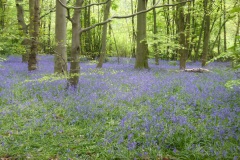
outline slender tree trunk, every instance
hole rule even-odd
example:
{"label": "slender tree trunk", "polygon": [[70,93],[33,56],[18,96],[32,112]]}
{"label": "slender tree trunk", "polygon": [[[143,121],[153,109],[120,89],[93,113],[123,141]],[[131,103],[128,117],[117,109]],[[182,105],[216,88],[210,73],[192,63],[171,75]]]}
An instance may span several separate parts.
{"label": "slender tree trunk", "polygon": [[[92,52],[92,45],[93,45],[91,41],[91,31],[87,31],[85,34],[85,51],[88,53]],[[91,18],[91,10],[90,8],[92,7],[87,7],[85,10],[85,21],[84,26],[85,28],[90,26],[91,22],[90,24]],[[87,4],[91,4],[91,0],[87,1],[90,2]]]}
{"label": "slender tree trunk", "polygon": [[[51,44],[52,46],[51,41],[51,33],[52,19],[52,14],[50,13],[48,17],[48,41],[47,39],[48,43],[47,41],[48,47],[48,53],[52,53],[52,48]],[[50,8],[52,8],[52,1],[50,1]]]}
{"label": "slender tree trunk", "polygon": [[[136,54],[135,69],[138,69],[149,68],[148,63],[148,47],[146,39],[146,13],[142,13],[142,14],[137,15],[137,43]],[[137,11],[140,12],[138,11],[146,10],[147,2],[147,0],[138,0],[138,6]]]}
{"label": "slender tree trunk", "polygon": [[215,39],[211,46],[210,51],[211,53],[213,51],[216,44],[219,38],[221,37],[222,29],[227,21],[229,20],[227,19],[223,22],[221,22],[221,27],[220,25],[219,30]]}
{"label": "slender tree trunk", "polygon": [[204,36],[203,40],[202,61],[202,67],[204,67],[206,65],[208,53],[209,52],[209,48],[210,32],[210,15],[211,5],[211,1],[207,0],[204,0]]}
{"label": "slender tree trunk", "polygon": [[[101,45],[102,43],[101,47],[101,51],[99,61],[97,65],[97,68],[102,68],[103,63],[105,59],[106,52],[107,36],[107,24],[104,24],[102,30],[102,36]],[[104,21],[108,19],[111,5],[111,0],[106,4],[106,6],[104,10]]]}
{"label": "slender tree trunk", "polygon": [[2,1],[4,0],[0,0],[0,14],[1,12],[0,17],[0,28],[3,29],[5,28],[5,15],[6,17],[5,12],[5,8],[6,4],[4,3],[7,3]]}
{"label": "slender tree trunk", "polygon": [[[221,54],[221,34],[219,34],[219,36],[218,36],[218,46],[217,46],[218,47],[218,55],[220,55]],[[219,22],[220,26],[219,26],[219,30],[221,30],[221,23],[222,23],[222,19],[220,18],[220,20],[219,20],[220,22]],[[214,46],[212,47],[212,50],[210,50],[212,53]],[[216,41],[217,41],[217,38]],[[213,44],[213,45],[215,45]]]}
{"label": "slender tree trunk", "polygon": [[191,2],[189,2],[188,5],[188,10],[187,12],[185,20],[186,19],[185,29],[186,33],[186,41],[185,39],[187,53],[187,57],[189,57],[191,54],[191,50],[190,46],[191,42],[190,44],[191,36]]}
{"label": "slender tree trunk", "polygon": [[[225,23],[224,24],[224,28],[223,26],[224,34],[224,52],[228,51],[227,50],[227,38],[226,27],[226,23]],[[223,0],[223,21],[225,22],[226,21],[226,0]]]}
{"label": "slender tree trunk", "polygon": [[[177,6],[177,11],[178,17],[176,18],[177,22],[176,22],[178,29],[179,38],[178,38],[180,46],[179,50],[177,51],[179,51],[180,59],[180,69],[183,70],[186,68],[187,53],[186,46],[187,48],[186,44],[185,27],[185,21],[184,8],[183,8],[185,4],[180,4],[182,5]],[[178,2],[182,2],[184,0],[178,0]]]}
{"label": "slender tree trunk", "polygon": [[[132,57],[136,57],[135,53],[136,55],[136,35],[135,26],[135,22],[134,17],[131,18],[132,24]],[[133,14],[136,7],[135,6],[133,0],[131,0],[131,10],[132,14]]]}
{"label": "slender tree trunk", "polygon": [[[56,42],[54,61],[54,72],[60,74],[66,74],[67,72],[67,61],[66,42],[66,9],[56,0],[56,13],[55,32],[55,44]],[[63,4],[66,4],[66,0],[61,0]]]}
{"label": "slender tree trunk", "polygon": [[[191,11],[192,14],[191,19],[191,34],[192,34],[191,38],[191,42],[194,42],[196,37],[197,37],[196,35],[197,25],[195,17],[196,10],[195,7],[195,1],[192,2]],[[196,57],[196,49],[195,51],[196,47],[196,43],[191,43],[190,46],[191,54],[193,50],[194,52],[194,54],[189,55],[193,57],[191,59],[195,61],[197,60]]]}
{"label": "slender tree trunk", "polygon": [[[239,12],[237,18],[238,18],[236,31],[234,41],[234,52],[237,52],[237,46],[239,46],[240,42],[239,34],[240,22],[240,13]],[[236,67],[234,66],[237,65],[236,61],[235,63],[233,59],[232,63],[232,67]]]}
{"label": "slender tree trunk", "polygon": [[199,53],[201,45],[203,33],[204,27],[204,20],[202,20],[202,23],[199,35],[199,37],[196,48],[195,55],[195,59],[198,59],[199,55],[200,57]]}
{"label": "slender tree trunk", "polygon": [[[171,27],[170,12],[170,7],[166,7],[165,9],[164,7],[164,14],[166,25],[166,30],[167,38],[166,43],[168,44],[172,39],[171,37],[170,39],[171,35],[171,29],[172,25]],[[166,50],[166,55],[170,55],[169,54],[170,45],[167,45]],[[167,0],[167,4],[171,3],[169,1],[169,0]],[[163,0],[164,5],[165,4],[165,0]]]}
{"label": "slender tree trunk", "polygon": [[[220,55],[221,51],[221,34],[220,35],[219,33],[218,40],[218,55]],[[219,24],[219,28],[220,34],[221,32],[221,30],[222,26],[221,28],[222,24],[222,18],[220,15]],[[210,49],[211,53],[212,52],[214,48],[214,43],[211,51]],[[222,11],[222,5],[221,5],[220,10],[221,13]],[[222,4],[222,1],[224,0],[220,0],[220,3]],[[216,40],[217,42],[217,37]]]}
{"label": "slender tree trunk", "polygon": [[[156,9],[153,9],[153,29],[154,39],[155,41],[158,39],[155,37],[158,31],[157,30],[157,20],[156,13]],[[154,52],[155,58],[155,64],[158,65],[159,65],[159,58],[158,47],[157,43],[155,42],[153,46],[154,50],[153,48]],[[156,2],[156,0],[153,0],[153,6]]]}
{"label": "slender tree trunk", "polygon": [[24,10],[22,5],[20,4],[24,1],[22,0],[15,0],[17,11],[17,21],[18,19],[19,30],[22,31],[24,37],[25,37],[22,43],[24,45],[26,52],[26,53],[22,55],[22,62],[28,62],[29,54],[29,39],[27,39],[28,31],[27,25],[26,25],[24,17]]}
{"label": "slender tree trunk", "polygon": [[29,57],[28,62],[28,69],[29,71],[36,70],[37,68],[37,62],[38,44],[39,29],[40,23],[40,1],[38,0],[29,0],[30,19],[30,26],[29,31],[31,39],[31,44]]}
{"label": "slender tree trunk", "polygon": [[235,35],[234,44],[234,50],[236,51],[237,44],[240,44],[240,38],[238,37],[239,35],[240,21],[240,13],[238,13],[238,19],[236,31]]}
{"label": "slender tree trunk", "polygon": [[[177,12],[177,8],[176,6],[172,6],[172,23],[171,27],[172,25],[171,30],[172,28],[171,33],[172,31],[171,36],[172,34],[171,40],[177,43],[178,40],[176,35],[178,34],[178,30],[177,25],[178,27],[177,20],[177,15],[176,10]],[[178,49],[179,48],[174,48],[172,52],[175,53],[178,53],[179,52]],[[173,57],[176,55],[174,53],[173,56],[170,58],[174,60],[177,58]],[[172,3],[178,2],[179,1],[172,0]],[[169,4],[170,4],[169,0],[168,3]]]}
{"label": "slender tree trunk", "polygon": [[[68,81],[69,81],[70,86],[76,88],[78,84],[79,80],[80,72],[80,50],[81,52],[80,37],[81,37],[79,32],[81,28],[80,20],[80,16],[81,10],[79,9],[74,9],[74,13],[73,16],[71,20],[72,24],[72,39],[71,54],[70,71],[70,77]],[[83,0],[76,0],[75,6],[77,7],[81,7],[83,3]]]}

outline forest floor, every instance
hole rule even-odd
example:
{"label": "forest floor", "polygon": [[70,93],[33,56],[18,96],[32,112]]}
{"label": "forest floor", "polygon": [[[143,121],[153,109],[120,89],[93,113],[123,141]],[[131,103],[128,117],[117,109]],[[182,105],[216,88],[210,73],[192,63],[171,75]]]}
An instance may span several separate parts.
{"label": "forest floor", "polygon": [[[230,62],[215,62],[210,64],[205,68],[211,71],[202,73],[184,72],[178,71],[178,62],[161,61],[159,66],[154,65],[153,61],[149,60],[150,70],[134,70],[134,59],[121,58],[119,65],[116,58],[112,58],[104,64],[102,69],[96,69],[96,63],[92,61],[81,63],[81,74],[78,88],[74,90],[66,89],[66,80],[62,77],[56,77],[53,73],[53,56],[39,56],[38,71],[27,72],[27,64],[21,63],[21,57],[10,57],[5,61],[0,63],[0,159],[37,159],[41,160],[48,159],[100,159],[157,159],[161,160],[180,159],[198,160],[207,159],[232,159],[236,160],[240,158],[240,129],[240,90],[239,85],[228,90],[224,84],[230,80],[237,79],[236,73],[229,68]],[[191,62],[187,64],[187,68],[200,68],[200,62]]]}

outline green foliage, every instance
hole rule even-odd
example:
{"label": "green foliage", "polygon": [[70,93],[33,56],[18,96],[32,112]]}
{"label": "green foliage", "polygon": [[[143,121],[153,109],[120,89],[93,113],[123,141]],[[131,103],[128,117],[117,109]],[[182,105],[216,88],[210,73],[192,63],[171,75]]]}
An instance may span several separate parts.
{"label": "green foliage", "polygon": [[21,44],[20,40],[21,41],[20,37],[14,36],[8,35],[10,34],[2,33],[2,37],[0,39],[0,55],[13,55],[15,54],[20,55],[25,53],[25,48]]}
{"label": "green foliage", "polygon": [[177,66],[177,62],[175,61],[169,61],[168,64],[173,66]]}
{"label": "green foliage", "polygon": [[238,6],[231,9],[230,12],[231,13],[239,13],[240,11],[240,6],[238,4]]}
{"label": "green foliage", "polygon": [[225,85],[227,88],[231,88],[231,89],[235,86],[240,86],[240,79],[236,79],[238,80],[232,80],[227,82]]}
{"label": "green foliage", "polygon": [[[4,11],[5,18],[4,21],[4,26],[0,26],[1,27],[0,32],[0,55],[12,55],[16,54],[19,55],[24,54],[25,50],[25,48],[21,44],[24,37],[22,35],[19,31],[16,18],[15,6],[14,2],[7,1],[7,5],[9,8]],[[8,19],[15,20],[15,23],[12,22],[14,21],[9,21]],[[13,7],[15,8],[12,8]]]}
{"label": "green foliage", "polygon": [[[232,66],[234,70],[239,70],[240,68],[240,43],[239,45],[240,36],[235,37],[237,38],[237,43],[233,46],[229,48],[227,52],[223,52],[223,53],[216,57],[215,57],[208,62],[209,63],[219,59],[227,60],[231,60],[232,62]],[[240,86],[240,79],[235,79],[237,80],[232,80],[227,82],[225,85],[227,88],[233,88],[233,86]]]}
{"label": "green foliage", "polygon": [[[2,62],[6,60],[7,59],[3,57],[2,58],[0,54],[0,63],[1,61]],[[0,64],[0,68],[4,67],[1,65],[1,63]]]}
{"label": "green foliage", "polygon": [[[179,48],[180,46],[173,40],[177,38],[174,36],[169,36],[164,33],[161,32],[154,35],[153,33],[148,34],[147,42],[149,46],[150,53],[149,57],[152,58],[157,54],[158,54],[162,57],[160,58],[171,58],[175,56],[176,56],[176,54],[175,50]],[[157,53],[154,52],[154,45],[157,45]],[[165,51],[168,46],[168,54],[162,51]]]}
{"label": "green foliage", "polygon": [[[208,62],[209,63],[219,59],[226,60],[231,60],[233,64],[233,68],[235,69],[239,69],[240,67],[240,48],[239,41],[236,45],[229,48],[228,48],[227,52],[224,52],[220,54],[221,55],[215,57]],[[239,36],[236,38],[240,40],[240,37]]]}

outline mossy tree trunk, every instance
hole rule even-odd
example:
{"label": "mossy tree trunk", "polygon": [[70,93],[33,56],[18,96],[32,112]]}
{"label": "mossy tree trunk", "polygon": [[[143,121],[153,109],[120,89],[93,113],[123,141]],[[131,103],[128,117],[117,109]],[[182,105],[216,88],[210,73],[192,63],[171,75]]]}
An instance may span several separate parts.
{"label": "mossy tree trunk", "polygon": [[[72,29],[72,41],[71,50],[70,73],[68,81],[70,86],[76,88],[78,84],[79,80],[80,72],[80,54],[81,48],[80,41],[81,35],[79,31],[81,30],[80,18],[81,10],[82,9],[74,9],[74,13],[72,19],[71,17]],[[77,7],[81,7],[83,3],[83,0],[76,0],[75,5]]]}
{"label": "mossy tree trunk", "polygon": [[[140,69],[149,68],[148,63],[148,46],[146,38],[146,13],[142,13],[142,14],[137,15],[137,37],[136,39],[137,43],[136,54],[135,69]],[[143,10],[146,10],[147,2],[147,0],[138,0],[138,3],[137,12],[139,12]]]}
{"label": "mossy tree trunk", "polygon": [[17,11],[17,17],[20,33],[21,31],[24,38],[23,42],[22,40],[22,45],[24,45],[26,52],[26,53],[22,55],[22,62],[28,62],[29,54],[29,48],[30,42],[29,44],[29,39],[27,39],[28,32],[28,28],[25,21],[24,14],[25,13],[23,7],[21,3],[23,3],[23,0],[15,0]]}
{"label": "mossy tree trunk", "polygon": [[[107,36],[107,26],[108,24],[107,23],[103,25],[102,32],[101,47],[101,51],[99,61],[97,65],[97,68],[102,68],[103,63],[105,59],[106,53]],[[110,11],[111,4],[111,0],[107,3],[107,4],[104,10],[104,21],[108,19]]]}
{"label": "mossy tree trunk", "polygon": [[[178,30],[178,35],[179,35],[178,39],[180,47],[178,51],[179,52],[180,60],[180,66],[179,66],[181,70],[184,70],[186,68],[187,52],[186,40],[185,31],[185,23],[184,6],[185,4],[183,3],[177,6],[177,13],[176,22]],[[182,2],[185,0],[178,0],[178,2]]]}
{"label": "mossy tree trunk", "polygon": [[38,0],[29,0],[30,19],[30,23],[29,30],[31,41],[30,52],[28,62],[28,69],[29,71],[36,70],[37,68],[37,62],[38,44],[39,29],[40,25],[40,1]]}

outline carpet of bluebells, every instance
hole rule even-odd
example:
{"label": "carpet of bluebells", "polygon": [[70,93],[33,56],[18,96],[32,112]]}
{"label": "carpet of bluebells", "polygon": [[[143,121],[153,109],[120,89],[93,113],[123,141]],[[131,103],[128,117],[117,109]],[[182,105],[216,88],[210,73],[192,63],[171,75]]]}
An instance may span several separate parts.
{"label": "carpet of bluebells", "polygon": [[[178,70],[178,62],[161,61],[159,66],[154,65],[153,61],[149,60],[150,70],[134,70],[134,59],[121,58],[119,65],[116,58],[112,58],[105,64],[103,69],[96,69],[96,63],[92,61],[81,63],[81,74],[78,88],[66,90],[66,79],[53,76],[53,56],[39,56],[38,71],[27,72],[27,64],[21,62],[21,57],[10,57],[5,61],[0,63],[0,158],[12,157],[14,159],[115,159],[199,159],[223,159],[236,160],[240,159],[240,89],[238,85],[229,90],[224,85],[227,81],[239,78],[235,72],[229,69],[230,63],[224,62],[214,62],[205,67],[212,72],[198,73],[191,73]],[[189,62],[186,68],[193,68],[200,67],[200,62]]]}

